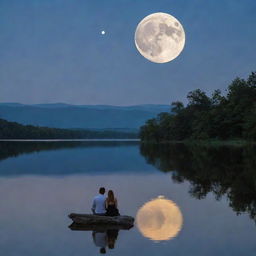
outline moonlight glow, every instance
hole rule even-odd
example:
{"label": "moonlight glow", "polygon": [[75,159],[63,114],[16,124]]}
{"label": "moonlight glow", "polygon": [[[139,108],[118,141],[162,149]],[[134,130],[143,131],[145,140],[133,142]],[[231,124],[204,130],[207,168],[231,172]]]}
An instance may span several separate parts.
{"label": "moonlight glow", "polygon": [[174,17],[168,14],[164,13],[154,13],[144,18],[138,25],[135,34],[135,43],[138,50],[144,57],[153,62],[160,63],[165,63],[170,61],[176,58],[180,54],[184,47],[185,43],[185,33],[183,28],[180,22]]}
{"label": "moonlight glow", "polygon": [[169,240],[177,236],[182,227],[183,222],[183,218],[180,210],[176,204],[173,201],[162,198],[158,198],[150,201],[146,203],[141,207],[137,213],[136,220],[137,225],[142,235],[152,240],[157,241]]}

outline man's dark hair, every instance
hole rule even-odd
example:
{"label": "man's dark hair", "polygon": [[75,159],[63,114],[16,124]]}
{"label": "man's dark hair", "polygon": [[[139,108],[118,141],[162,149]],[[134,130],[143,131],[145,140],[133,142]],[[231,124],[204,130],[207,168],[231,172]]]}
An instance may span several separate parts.
{"label": "man's dark hair", "polygon": [[105,188],[103,187],[102,186],[99,190],[100,195],[101,194],[104,194],[105,192]]}

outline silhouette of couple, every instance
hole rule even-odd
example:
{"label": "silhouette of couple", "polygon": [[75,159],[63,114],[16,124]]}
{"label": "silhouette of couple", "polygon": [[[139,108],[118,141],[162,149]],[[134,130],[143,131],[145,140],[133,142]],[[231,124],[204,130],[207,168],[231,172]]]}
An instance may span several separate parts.
{"label": "silhouette of couple", "polygon": [[114,192],[111,190],[108,191],[108,195],[107,197],[103,194],[105,194],[105,188],[103,187],[102,186],[99,190],[99,195],[95,196],[93,200],[92,209],[93,214],[103,216],[120,216],[117,203],[117,200],[114,195]]}

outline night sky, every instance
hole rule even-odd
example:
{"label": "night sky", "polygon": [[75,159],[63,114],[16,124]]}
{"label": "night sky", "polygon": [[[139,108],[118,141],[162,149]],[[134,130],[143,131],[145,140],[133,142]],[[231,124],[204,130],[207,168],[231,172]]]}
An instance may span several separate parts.
{"label": "night sky", "polygon": [[[17,102],[29,104],[61,102],[75,104],[98,104],[121,105],[150,104],[168,104],[172,101],[180,100],[184,101],[188,92],[198,88],[204,90],[209,94],[216,89],[221,89],[225,94],[225,89],[232,80],[238,76],[245,78],[252,72],[256,70],[256,0],[250,0],[71,0],[0,0],[0,102]],[[134,44],[134,34],[137,24],[146,16],[155,12],[165,12],[174,16],[182,23],[186,33],[186,45],[180,56],[173,61],[166,64],[158,64],[150,62],[140,55]],[[105,35],[100,34],[102,30],[106,31]]]}

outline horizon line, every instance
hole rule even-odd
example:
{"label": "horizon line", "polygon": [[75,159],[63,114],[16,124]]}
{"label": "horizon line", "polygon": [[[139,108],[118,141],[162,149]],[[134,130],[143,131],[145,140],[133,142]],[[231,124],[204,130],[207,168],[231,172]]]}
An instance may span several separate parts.
{"label": "horizon line", "polygon": [[0,104],[9,104],[26,105],[30,106],[45,105],[59,105],[76,106],[105,106],[122,107],[126,107],[143,106],[169,106],[172,104],[154,103],[145,103],[130,105],[121,105],[103,104],[81,104],[67,103],[61,102],[43,103],[29,103],[11,102],[0,102]]}

